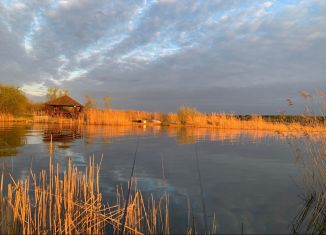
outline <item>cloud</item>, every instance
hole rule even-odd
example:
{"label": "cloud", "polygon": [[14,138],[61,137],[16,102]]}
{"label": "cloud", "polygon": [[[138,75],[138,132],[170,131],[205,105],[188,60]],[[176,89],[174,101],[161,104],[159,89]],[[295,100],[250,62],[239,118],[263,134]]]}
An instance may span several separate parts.
{"label": "cloud", "polygon": [[270,1],[266,1],[268,2],[264,2],[263,5],[262,3],[263,7],[268,8],[272,6],[273,4],[274,3]]}
{"label": "cloud", "polygon": [[[165,101],[164,93],[174,89],[188,97],[189,103],[197,103],[198,97],[189,95],[201,91],[209,104],[204,102],[199,103],[205,110],[214,111],[213,101],[210,97],[216,97],[209,91],[210,96],[205,96],[205,91],[214,87],[230,89],[225,95],[225,99],[231,99],[239,90],[250,91],[254,87],[289,87],[293,84],[316,86],[324,81],[326,54],[325,31],[326,5],[324,1],[317,0],[257,1],[253,0],[237,1],[119,1],[115,2],[100,0],[95,2],[90,0],[72,1],[55,0],[35,1],[18,1],[0,0],[0,70],[1,82],[22,86],[27,93],[41,95],[46,87],[56,85],[69,88],[75,96],[82,97],[85,92],[94,94],[111,93],[117,94],[118,104],[125,107],[134,102],[144,102],[143,109],[151,109],[158,105],[150,105],[136,94],[162,94],[156,101],[167,109],[174,109],[180,102]],[[278,100],[270,101],[271,97],[261,99],[268,105],[265,110],[276,110]],[[239,100],[238,110],[242,110],[243,105],[254,111],[247,103]],[[129,99],[122,98],[121,94],[131,94]],[[285,90],[279,96],[287,97]]]}
{"label": "cloud", "polygon": [[44,83],[32,83],[34,82],[27,84],[23,84],[22,88],[21,86],[22,91],[23,91],[28,94],[34,96],[42,96],[46,95],[47,88],[44,85]]}

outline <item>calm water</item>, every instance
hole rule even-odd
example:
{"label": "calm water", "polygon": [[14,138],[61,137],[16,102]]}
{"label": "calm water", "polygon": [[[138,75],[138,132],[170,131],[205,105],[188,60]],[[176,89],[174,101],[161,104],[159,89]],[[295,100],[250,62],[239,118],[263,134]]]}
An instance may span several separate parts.
{"label": "calm water", "polygon": [[[87,128],[33,125],[1,125],[0,130],[0,162],[17,177],[28,177],[31,166],[35,171],[48,167],[49,155],[49,139],[52,134],[54,142],[54,158],[64,171],[68,157],[72,158],[74,164],[82,168],[86,165],[90,155],[94,155],[97,162],[103,157],[101,172],[101,183],[104,202],[113,199],[117,184],[125,187],[129,178],[132,166],[134,153],[138,142],[138,149],[135,172],[138,187],[145,193],[152,193],[158,197],[167,191],[170,197],[171,233],[185,232],[188,224],[188,210],[192,211],[191,216],[194,220],[198,229],[203,232],[205,217],[209,224],[216,215],[218,233],[241,233],[242,223],[245,233],[287,233],[291,231],[291,226],[295,216],[302,205],[302,200],[298,197],[302,192],[301,186],[302,180],[299,170],[300,166],[295,161],[287,141],[271,134],[260,132],[220,131],[216,130],[149,127],[91,127]],[[196,157],[196,148],[198,153]]]}

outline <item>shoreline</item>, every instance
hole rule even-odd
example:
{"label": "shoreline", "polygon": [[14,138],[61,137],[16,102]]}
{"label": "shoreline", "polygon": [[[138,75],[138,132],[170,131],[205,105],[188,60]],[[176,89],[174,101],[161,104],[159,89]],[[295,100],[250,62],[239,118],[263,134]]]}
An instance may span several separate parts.
{"label": "shoreline", "polygon": [[326,133],[326,116],[311,116],[295,115],[291,116],[273,115],[238,115],[219,113],[206,114],[189,110],[183,112],[163,114],[165,113],[151,113],[143,111],[129,110],[114,110],[110,109],[106,110],[90,109],[81,113],[77,119],[58,117],[52,117],[41,113],[41,115],[37,114],[29,115],[16,116],[9,114],[0,114],[0,123],[18,123],[61,124],[91,126],[154,126],[180,128],[201,128],[233,130],[264,131],[280,133],[288,132],[313,133]]}
{"label": "shoreline", "polygon": [[258,131],[269,132],[279,134],[285,133],[292,134],[290,133],[296,134],[300,133],[301,135],[320,134],[326,133],[326,125],[321,123],[301,124],[296,122],[292,123],[280,122],[269,122],[261,119],[257,120],[240,120],[238,119],[221,122],[215,125],[198,123],[199,124],[163,123],[151,123],[153,122],[140,123],[129,121],[131,122],[121,122],[113,123],[115,122],[101,123],[88,123],[84,121],[64,118],[51,118],[47,117],[47,120],[40,120],[34,117],[38,116],[34,116],[29,119],[15,118],[7,120],[0,119],[0,123],[25,124],[63,125],[72,126],[82,126],[89,127],[94,126],[98,127],[105,126],[128,126],[151,127],[174,128],[191,128],[198,129],[225,130],[231,130],[252,131]]}

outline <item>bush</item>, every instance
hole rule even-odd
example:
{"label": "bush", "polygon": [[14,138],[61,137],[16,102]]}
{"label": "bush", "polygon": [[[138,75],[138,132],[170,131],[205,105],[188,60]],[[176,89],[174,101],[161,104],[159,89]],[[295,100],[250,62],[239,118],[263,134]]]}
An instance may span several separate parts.
{"label": "bush", "polygon": [[24,93],[17,87],[5,85],[0,85],[0,112],[3,113],[7,113],[15,115],[20,114],[25,114],[26,111],[29,104],[28,100]]}
{"label": "bush", "polygon": [[179,108],[177,112],[178,120],[179,118],[180,123],[184,125],[193,122],[194,119],[197,114],[199,113],[197,109],[195,108],[190,107],[186,106],[183,106]]}

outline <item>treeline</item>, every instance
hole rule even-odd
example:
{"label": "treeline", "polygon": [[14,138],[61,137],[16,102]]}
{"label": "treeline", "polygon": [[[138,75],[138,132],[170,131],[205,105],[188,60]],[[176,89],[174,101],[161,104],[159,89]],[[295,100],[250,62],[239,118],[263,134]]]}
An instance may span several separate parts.
{"label": "treeline", "polygon": [[3,113],[16,115],[20,114],[24,114],[27,113],[31,105],[31,104],[24,93],[17,87],[5,85],[0,84],[0,112]]}

